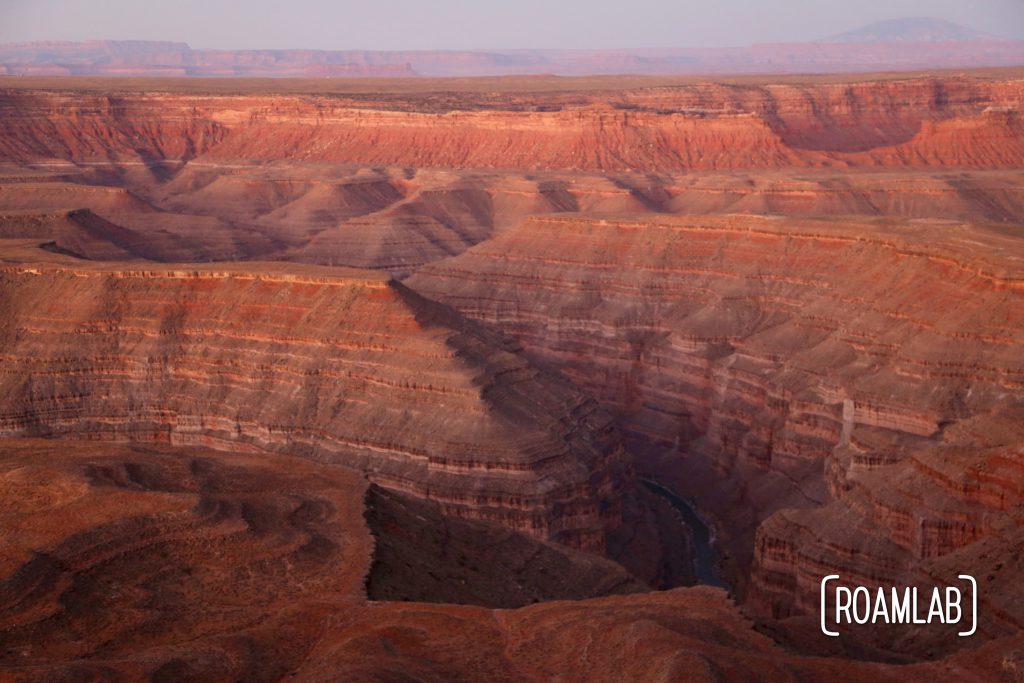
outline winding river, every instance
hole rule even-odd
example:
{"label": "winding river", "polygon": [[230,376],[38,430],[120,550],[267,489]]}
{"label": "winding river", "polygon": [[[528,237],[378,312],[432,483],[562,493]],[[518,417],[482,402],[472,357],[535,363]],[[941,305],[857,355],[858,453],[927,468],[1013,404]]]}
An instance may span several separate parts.
{"label": "winding river", "polygon": [[717,569],[718,553],[714,546],[712,532],[708,525],[698,516],[690,504],[669,489],[654,481],[647,479],[641,479],[641,483],[651,491],[665,500],[679,513],[682,522],[690,528],[694,549],[695,575],[698,583],[719,587],[730,590],[730,586],[721,577]]}

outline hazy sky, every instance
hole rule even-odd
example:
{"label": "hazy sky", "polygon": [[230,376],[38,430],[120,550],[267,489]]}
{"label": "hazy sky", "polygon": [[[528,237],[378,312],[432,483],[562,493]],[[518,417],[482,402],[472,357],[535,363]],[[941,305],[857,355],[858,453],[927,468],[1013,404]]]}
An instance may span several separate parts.
{"label": "hazy sky", "polygon": [[911,16],[929,16],[951,20],[976,29],[1014,38],[1024,38],[1024,0],[411,0],[159,0],[0,0],[0,43],[41,40],[130,39],[186,41],[194,47],[220,48],[422,49],[684,47],[743,46],[753,43],[813,40],[879,20]]}

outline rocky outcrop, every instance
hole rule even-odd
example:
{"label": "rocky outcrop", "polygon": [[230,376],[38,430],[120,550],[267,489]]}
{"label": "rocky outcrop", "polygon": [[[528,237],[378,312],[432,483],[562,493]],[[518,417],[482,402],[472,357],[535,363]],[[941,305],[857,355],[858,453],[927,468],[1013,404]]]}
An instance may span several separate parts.
{"label": "rocky outcrop", "polygon": [[859,161],[887,166],[955,166],[966,167],[1003,166],[1017,164],[1024,154],[1024,120],[1017,108],[990,108],[977,115],[953,118],[945,121],[924,123],[918,133],[908,142],[888,148],[875,149],[862,153]]}
{"label": "rocky outcrop", "polygon": [[534,368],[492,335],[397,283],[372,273],[261,264],[250,267],[80,267],[71,265],[25,264],[0,268],[3,308],[0,431],[5,435],[68,436],[77,438],[208,446],[238,451],[273,450],[358,467],[383,486],[438,502],[446,514],[494,521],[539,537],[599,551],[604,548],[603,532],[616,524],[618,491],[631,477],[609,417],[564,382]]}
{"label": "rocky outcrop", "polygon": [[22,679],[51,679],[90,667],[89,660],[132,658],[143,652],[159,653],[165,672],[183,664],[179,658],[213,665],[201,674],[206,677],[219,666],[208,658],[214,651],[244,653],[246,641],[254,645],[237,675],[248,678],[287,671],[306,647],[294,642],[273,644],[274,634],[288,633],[305,612],[316,614],[316,605],[330,603],[337,609],[351,609],[364,603],[363,578],[369,567],[373,544],[361,514],[365,480],[351,470],[278,455],[242,455],[198,449],[134,448],[105,444],[30,440],[0,442],[0,488],[4,501],[4,532],[0,547],[0,676]]}
{"label": "rocky outcrop", "polygon": [[203,152],[223,137],[224,132],[217,123],[201,115],[185,102],[173,103],[164,98],[125,98],[114,96],[94,96],[83,98],[74,94],[24,93],[16,96],[3,97],[0,106],[3,122],[0,126],[0,156],[7,160],[50,159],[125,161],[171,161],[188,159]]}
{"label": "rocky outcrop", "polygon": [[[957,577],[964,572],[978,579],[978,628],[981,636],[991,638],[1019,632],[1024,626],[1024,608],[1015,589],[1024,566],[1022,559],[1021,511],[1024,453],[1023,411],[1018,403],[1008,402],[1012,407],[997,405],[992,413],[965,419],[947,428],[941,442],[912,449],[899,448],[869,432],[835,448],[826,465],[832,500],[821,509],[779,511],[758,529],[750,604],[815,640],[810,622],[818,618],[820,580],[825,574],[838,574],[849,584],[918,586],[925,590],[958,583]],[[858,638],[896,650],[934,658],[963,645],[955,627],[916,630],[884,626],[854,629]]]}

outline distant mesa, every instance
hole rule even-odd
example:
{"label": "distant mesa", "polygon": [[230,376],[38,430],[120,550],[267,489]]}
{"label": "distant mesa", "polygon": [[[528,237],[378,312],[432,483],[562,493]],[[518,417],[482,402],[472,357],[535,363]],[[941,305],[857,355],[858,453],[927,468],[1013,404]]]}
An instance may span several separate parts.
{"label": "distant mesa", "polygon": [[224,77],[397,77],[417,75],[408,62],[393,54],[383,59],[373,59],[373,53],[309,50],[220,50],[192,49],[187,43],[163,41],[116,41],[98,40],[83,42],[39,42],[0,45],[0,75],[45,76]]}
{"label": "distant mesa", "polygon": [[955,23],[940,19],[923,17],[912,17],[876,22],[851,31],[841,33],[827,38],[822,42],[841,43],[923,43],[1000,41],[1006,39],[995,35],[978,31]]}
{"label": "distant mesa", "polygon": [[0,76],[256,77],[346,78],[365,77],[468,77],[522,75],[635,75],[861,72],[931,68],[970,68],[1024,65],[1024,41],[1001,38],[939,19],[908,18],[879,22],[817,42],[765,44],[731,48],[689,48],[597,50],[532,49],[493,51],[424,50],[412,51],[320,50],[231,50],[195,49],[184,43],[136,41],[43,42],[0,45]]}

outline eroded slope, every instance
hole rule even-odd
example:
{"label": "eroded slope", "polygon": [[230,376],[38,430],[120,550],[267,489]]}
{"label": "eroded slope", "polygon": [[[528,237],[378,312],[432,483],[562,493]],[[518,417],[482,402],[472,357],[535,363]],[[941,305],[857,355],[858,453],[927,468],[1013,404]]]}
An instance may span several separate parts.
{"label": "eroded slope", "polygon": [[[35,671],[39,678],[82,675],[88,660],[139,661],[159,680],[198,674],[209,679],[229,673],[252,680],[271,680],[286,674],[302,660],[309,644],[283,635],[296,633],[310,616],[364,603],[363,578],[369,567],[372,544],[361,513],[365,481],[353,471],[282,456],[246,456],[205,450],[131,449],[119,446],[29,440],[0,442],[0,484],[4,537],[0,544],[0,671],[16,680]],[[101,677],[115,673],[111,665],[93,667]]]}

